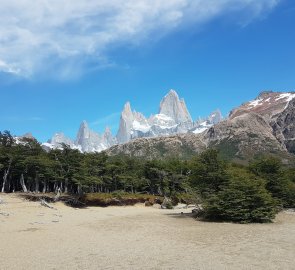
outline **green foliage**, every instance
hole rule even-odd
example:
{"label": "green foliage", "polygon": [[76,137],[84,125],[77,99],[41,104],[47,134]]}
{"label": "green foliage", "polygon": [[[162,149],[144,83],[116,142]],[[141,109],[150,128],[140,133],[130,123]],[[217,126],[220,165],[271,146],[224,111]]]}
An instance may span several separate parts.
{"label": "green foliage", "polygon": [[231,160],[235,158],[237,153],[238,153],[239,149],[238,147],[239,143],[237,142],[225,140],[224,140],[215,145],[213,145],[213,149],[214,147],[219,153],[222,159],[223,158],[225,160]]}
{"label": "green foliage", "polygon": [[280,160],[276,158],[272,157],[265,157],[253,162],[250,166],[250,170],[257,175],[261,177],[266,180],[266,189],[271,193],[273,197],[277,199],[283,207],[295,207],[295,191],[294,176],[291,170],[285,170]]}
{"label": "green foliage", "polygon": [[232,174],[228,186],[225,186],[219,191],[211,196],[205,201],[204,206],[205,218],[211,220],[217,220],[238,222],[242,223],[257,222],[270,222],[275,217],[276,211],[276,202],[267,191],[265,188],[264,181],[259,179],[255,179],[255,175],[239,171],[238,174]]}
{"label": "green foliage", "polygon": [[[61,149],[53,150],[46,152],[36,140],[25,138],[17,144],[12,136],[8,131],[0,132],[0,188],[5,192],[9,192],[25,190],[37,192],[56,192],[59,188],[62,192],[83,195],[85,199],[95,203],[108,204],[107,200],[111,200],[114,204],[123,199],[125,204],[147,200],[152,200],[149,196],[166,197],[174,204],[181,202],[188,203],[203,204],[205,217],[210,220],[222,220],[240,222],[265,222],[273,219],[278,206],[287,207],[295,207],[295,168],[285,168],[279,159],[271,157],[261,158],[252,162],[248,167],[241,165],[228,163],[221,158],[217,150],[208,150],[190,160],[184,160],[174,157],[158,160],[146,160],[122,155],[110,157],[103,153],[96,153],[84,154],[65,145]],[[228,150],[233,153],[233,149]]]}
{"label": "green foliage", "polygon": [[227,184],[228,180],[228,177],[226,169],[227,165],[224,161],[220,159],[218,155],[218,151],[214,150],[207,150],[197,157],[192,160],[190,168],[191,168],[190,181],[191,186],[195,188],[200,192],[203,197],[207,197],[211,194],[217,192],[222,189],[223,186]]}

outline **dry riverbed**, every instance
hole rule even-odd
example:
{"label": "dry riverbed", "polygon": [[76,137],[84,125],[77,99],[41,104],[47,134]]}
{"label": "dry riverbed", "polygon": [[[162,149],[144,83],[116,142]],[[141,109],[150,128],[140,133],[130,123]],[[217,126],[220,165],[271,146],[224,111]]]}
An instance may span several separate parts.
{"label": "dry riverbed", "polygon": [[182,210],[163,210],[152,208],[146,208],[140,205],[132,207],[120,207],[75,209],[65,206],[61,203],[54,204],[55,210],[44,207],[37,202],[28,202],[14,195],[0,195],[4,202],[0,207],[0,269],[6,270],[15,269],[59,269],[169,269],[294,269],[295,261],[295,212],[280,213],[273,224],[259,224],[241,225],[226,223],[207,223],[197,221],[186,215],[181,215]]}

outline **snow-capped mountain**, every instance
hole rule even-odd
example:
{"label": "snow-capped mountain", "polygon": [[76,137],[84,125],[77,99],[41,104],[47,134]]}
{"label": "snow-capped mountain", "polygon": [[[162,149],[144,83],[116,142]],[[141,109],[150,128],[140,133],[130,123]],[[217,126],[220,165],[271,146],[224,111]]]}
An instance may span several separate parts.
{"label": "snow-capped mountain", "polygon": [[108,127],[103,135],[99,134],[91,130],[88,125],[86,121],[83,121],[80,126],[75,143],[75,145],[79,147],[82,152],[100,152],[106,149],[115,144],[115,141],[111,134],[111,132],[109,128]]}
{"label": "snow-capped mountain", "polygon": [[254,112],[259,114],[269,120],[277,115],[287,108],[289,104],[295,97],[295,92],[287,92],[283,93],[281,92],[265,91],[260,93],[260,94],[256,99],[243,104],[239,107],[233,110],[230,114],[230,118],[233,118],[239,115],[249,112]]}
{"label": "snow-capped mountain", "polygon": [[76,140],[74,141],[67,137],[62,133],[57,133],[46,143],[41,144],[46,150],[55,149],[62,149],[64,143],[73,149],[77,149],[82,152],[100,152],[107,149],[112,146],[116,144],[116,139],[113,137],[109,128],[106,128],[105,133],[101,134],[95,132],[90,129],[87,122],[83,121],[81,124],[77,134]]}
{"label": "snow-capped mountain", "polygon": [[196,134],[202,133],[214,125],[217,124],[223,120],[222,114],[221,114],[220,110],[217,110],[213,112],[205,119],[200,118],[194,123],[194,127],[189,131]]}
{"label": "snow-capped mountain", "polygon": [[142,114],[132,110],[129,102],[125,104],[121,117],[119,130],[117,136],[118,143],[125,143],[133,139],[145,137],[150,137],[167,136],[175,134],[185,133],[195,127],[191,116],[187,108],[184,100],[179,98],[179,97],[175,90],[170,90],[168,94],[163,98],[160,104],[159,113],[151,116],[147,118]]}
{"label": "snow-capped mountain", "polygon": [[193,122],[192,118],[186,106],[184,99],[180,99],[176,91],[171,89],[168,94],[161,101],[158,113],[149,117],[145,117],[142,113],[132,110],[131,106],[129,102],[125,104],[121,115],[119,128],[116,137],[112,136],[110,129],[107,128],[104,134],[98,134],[90,129],[86,121],[82,121],[75,141],[68,138],[62,133],[56,133],[53,138],[42,145],[47,149],[52,149],[61,148],[63,143],[68,145],[74,149],[78,149],[82,152],[99,152],[107,149],[114,145],[126,143],[137,138],[166,136],[191,132],[195,133],[199,133],[203,132],[215,124],[221,121],[222,117],[219,111],[214,112],[207,118],[205,120]]}
{"label": "snow-capped mountain", "polygon": [[211,148],[217,149],[224,158],[238,162],[244,163],[251,160],[255,157],[267,155],[276,156],[284,160],[286,164],[293,164],[295,151],[295,92],[274,92],[268,91],[262,93],[255,99],[245,103],[233,110],[228,118],[221,121],[222,117],[219,111],[213,112],[210,116],[205,119],[200,119],[194,123],[194,127],[188,133],[172,135],[167,137],[134,140],[122,145],[116,145],[107,150],[107,154],[112,155],[119,155],[121,154],[149,159],[160,159],[170,157],[182,157],[187,158]]}
{"label": "snow-capped mountain", "polygon": [[23,134],[25,135],[18,136],[14,136],[14,139],[16,144],[20,144],[25,145],[26,143],[27,142],[23,142],[27,139],[35,140],[34,135],[33,137],[32,133],[28,132],[28,133]]}
{"label": "snow-capped mountain", "polygon": [[189,113],[185,103],[184,99],[180,99],[178,95],[175,90],[170,90],[168,94],[162,99],[160,106],[159,114],[161,115],[165,115],[173,119],[176,124],[191,123],[193,122],[190,113]]}

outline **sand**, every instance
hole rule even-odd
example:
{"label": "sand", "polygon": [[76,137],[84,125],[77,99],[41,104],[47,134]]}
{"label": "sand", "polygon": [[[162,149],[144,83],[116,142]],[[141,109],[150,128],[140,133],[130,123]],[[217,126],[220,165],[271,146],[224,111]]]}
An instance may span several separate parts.
{"label": "sand", "polygon": [[285,212],[279,214],[275,222],[271,224],[259,224],[243,225],[227,223],[211,223],[199,222],[188,216],[179,214],[184,210],[163,210],[151,208],[146,208],[142,206],[76,209],[70,208],[60,203],[55,205],[56,210],[43,207],[37,202],[27,202],[14,195],[0,195],[5,202],[0,207],[0,223],[0,270],[21,269],[118,269],[266,269],[295,269],[295,214]]}

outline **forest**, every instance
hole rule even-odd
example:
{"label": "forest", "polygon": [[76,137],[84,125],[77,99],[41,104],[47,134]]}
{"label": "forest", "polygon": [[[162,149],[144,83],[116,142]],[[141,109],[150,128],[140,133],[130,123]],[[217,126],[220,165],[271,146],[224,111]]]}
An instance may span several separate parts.
{"label": "forest", "polygon": [[228,220],[236,222],[267,222],[272,220],[281,208],[295,208],[295,168],[286,166],[276,157],[266,156],[250,162],[248,166],[227,162],[221,159],[218,151],[211,149],[188,160],[182,160],[176,157],[163,160],[147,160],[125,156],[108,156],[104,153],[82,153],[77,150],[70,149],[67,145],[63,145],[62,149],[57,149],[46,152],[35,139],[25,138],[16,140],[8,131],[2,131],[0,135],[0,184],[1,192],[9,193],[13,192],[54,193],[59,192],[81,196],[88,193],[97,193],[110,194],[116,192],[122,192],[130,194],[149,194],[169,198],[177,202],[186,198],[193,198],[194,202],[203,206],[200,215],[203,219],[214,220]]}

